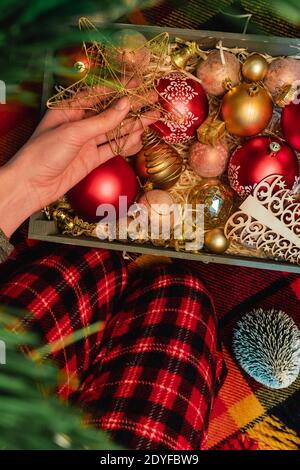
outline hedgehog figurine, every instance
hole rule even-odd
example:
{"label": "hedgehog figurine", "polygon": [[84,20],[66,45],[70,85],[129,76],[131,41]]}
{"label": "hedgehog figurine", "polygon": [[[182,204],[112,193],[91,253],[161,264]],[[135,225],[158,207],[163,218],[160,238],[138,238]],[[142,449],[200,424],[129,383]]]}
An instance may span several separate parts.
{"label": "hedgehog figurine", "polygon": [[247,313],[238,323],[233,335],[233,348],[236,358],[240,365],[253,379],[270,388],[277,389],[288,387],[298,377],[300,370],[300,331],[292,318],[282,311],[273,309],[269,310],[265,310],[258,308]]}

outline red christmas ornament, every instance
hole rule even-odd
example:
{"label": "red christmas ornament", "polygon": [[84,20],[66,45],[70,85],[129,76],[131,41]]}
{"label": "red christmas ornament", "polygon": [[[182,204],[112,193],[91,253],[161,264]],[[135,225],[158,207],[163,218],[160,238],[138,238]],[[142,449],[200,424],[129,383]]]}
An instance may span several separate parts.
{"label": "red christmas ornament", "polygon": [[297,151],[300,152],[300,104],[291,103],[284,107],[282,111],[281,118],[281,125],[283,134],[288,143]]}
{"label": "red christmas ornament", "polygon": [[156,130],[164,139],[167,142],[174,144],[182,143],[187,141],[195,135],[195,130],[206,118],[208,114],[208,102],[207,97],[201,85],[196,81],[179,72],[173,72],[161,78],[160,78],[157,84],[156,89],[159,95],[159,100],[160,104],[166,113],[163,118],[152,125],[152,128]]}
{"label": "red christmas ornament", "polygon": [[133,170],[127,161],[122,156],[116,156],[95,169],[68,192],[68,199],[76,214],[86,220],[92,222],[100,220],[96,215],[97,207],[102,204],[112,204],[115,208],[118,216],[119,202],[119,196],[127,196],[127,200],[128,208],[134,201],[138,190],[138,186],[136,176]]}
{"label": "red christmas ornament", "polygon": [[228,173],[229,181],[232,188],[238,193],[240,197],[245,198],[251,193],[255,185],[259,183],[262,179],[275,174],[282,175],[288,188],[292,188],[295,182],[299,172],[298,160],[294,151],[285,143],[281,140],[277,138],[266,136],[258,136],[250,139],[234,151],[229,162]]}

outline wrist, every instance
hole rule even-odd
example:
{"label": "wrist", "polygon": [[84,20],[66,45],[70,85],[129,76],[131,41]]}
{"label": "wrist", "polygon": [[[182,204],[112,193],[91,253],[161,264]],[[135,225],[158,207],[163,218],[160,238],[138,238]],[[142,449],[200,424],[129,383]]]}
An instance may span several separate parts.
{"label": "wrist", "polygon": [[30,197],[27,193],[26,183],[16,165],[9,163],[0,168],[0,226],[8,240],[15,231],[35,210],[30,205]]}

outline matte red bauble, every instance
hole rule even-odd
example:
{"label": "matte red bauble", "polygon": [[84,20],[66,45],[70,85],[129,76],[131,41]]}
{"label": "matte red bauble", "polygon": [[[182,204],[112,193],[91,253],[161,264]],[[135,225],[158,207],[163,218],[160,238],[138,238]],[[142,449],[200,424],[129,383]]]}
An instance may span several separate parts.
{"label": "matte red bauble", "polygon": [[296,151],[300,152],[300,104],[291,103],[284,107],[282,111],[281,118],[281,125],[283,134],[286,140]]}
{"label": "matte red bauble", "polygon": [[76,214],[86,220],[92,222],[99,220],[96,214],[97,207],[102,204],[112,204],[115,208],[118,215],[119,201],[119,196],[127,196],[127,201],[128,207],[134,202],[138,189],[137,179],[135,174],[128,162],[122,156],[116,156],[95,169],[68,192],[68,199]]}
{"label": "matte red bauble", "polygon": [[174,144],[182,143],[187,141],[195,135],[195,129],[204,121],[208,114],[208,102],[207,97],[201,85],[196,81],[188,77],[184,73],[173,72],[159,79],[155,89],[159,95],[159,102],[165,112],[164,117],[151,126],[163,137],[163,139],[168,142]]}
{"label": "matte red bauble", "polygon": [[292,188],[299,173],[298,159],[294,151],[285,143],[281,140],[277,138],[266,136],[258,136],[250,139],[234,151],[229,162],[228,173],[229,181],[232,188],[243,198],[247,197],[252,191],[255,185],[259,183],[262,179],[275,174],[282,175],[288,188]]}

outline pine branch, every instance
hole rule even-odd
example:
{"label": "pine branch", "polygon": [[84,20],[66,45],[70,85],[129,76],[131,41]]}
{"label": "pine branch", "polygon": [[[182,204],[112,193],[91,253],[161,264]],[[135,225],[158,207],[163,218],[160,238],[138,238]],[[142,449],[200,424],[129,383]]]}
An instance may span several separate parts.
{"label": "pine branch", "polygon": [[103,24],[114,22],[123,15],[128,13],[137,6],[142,7],[146,5],[153,4],[153,0],[111,0],[107,1],[101,0],[54,0],[32,0],[28,2],[21,0],[1,0],[0,37],[0,80],[6,81],[6,85],[20,83],[24,81],[34,81],[40,79],[43,74],[45,53],[46,49],[55,49],[75,43],[80,44],[82,40],[82,34],[75,28],[70,28],[70,24],[75,24],[80,16],[92,16],[96,14]]}
{"label": "pine branch", "polygon": [[[15,332],[13,327],[21,316],[22,312],[5,312],[2,307],[0,311],[0,340],[4,342],[6,350],[6,364],[0,364],[0,449],[42,450],[69,449],[103,449],[107,450],[121,448],[110,440],[107,434],[94,428],[82,427],[83,414],[78,409],[59,400],[56,395],[56,388],[58,373],[56,366],[49,361],[40,363],[33,362],[32,357],[24,355],[21,350],[20,346],[35,350],[41,346],[39,338],[31,332],[25,331]],[[82,335],[92,334],[99,325],[90,326],[89,331],[81,331],[75,337],[75,341]],[[41,388],[45,393],[41,395]]]}

